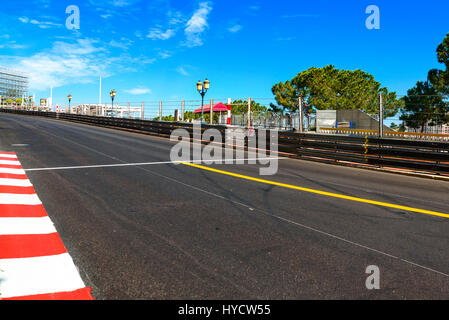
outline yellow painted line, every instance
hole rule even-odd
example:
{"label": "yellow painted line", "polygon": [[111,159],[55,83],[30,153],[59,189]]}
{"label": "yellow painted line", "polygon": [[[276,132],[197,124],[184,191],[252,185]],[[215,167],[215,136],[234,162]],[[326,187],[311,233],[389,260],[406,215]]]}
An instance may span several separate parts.
{"label": "yellow painted line", "polygon": [[184,162],[180,162],[181,164],[217,173],[251,181],[292,189],[326,196],[336,198],[369,204],[378,206],[392,208],[412,212],[436,216],[445,218],[449,218],[449,214],[432,211],[428,210],[393,204],[366,199],[354,197],[333,193],[312,189],[297,186],[268,180],[261,179],[216,169],[204,166],[191,163]]}

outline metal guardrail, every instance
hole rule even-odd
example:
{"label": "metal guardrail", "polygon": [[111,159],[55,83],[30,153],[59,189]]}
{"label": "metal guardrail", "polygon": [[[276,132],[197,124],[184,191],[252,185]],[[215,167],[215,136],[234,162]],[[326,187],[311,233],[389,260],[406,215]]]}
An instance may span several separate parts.
{"label": "metal guardrail", "polygon": [[283,133],[279,133],[279,151],[289,153],[293,156],[296,157],[318,161],[330,162],[342,162],[379,167],[401,168],[421,171],[436,174],[449,174],[449,143],[436,141],[418,141],[414,140],[370,137],[341,136],[335,135],[311,134]]}
{"label": "metal guardrail", "polygon": [[[449,176],[449,143],[438,141],[426,141],[405,139],[382,138],[371,136],[332,135],[286,132],[278,132],[277,148],[281,155],[310,160],[330,163],[352,164],[367,166],[399,168],[414,170],[435,174]],[[170,122],[100,117],[69,114],[48,112],[0,109],[1,112],[38,116],[84,123],[99,126],[110,127],[136,131],[165,136],[170,136],[173,130],[183,128],[190,132],[192,139],[193,124],[181,122]],[[222,133],[223,141],[214,141],[225,143],[225,134],[226,126],[212,125],[202,125],[202,130],[213,128],[218,130]],[[270,146],[269,135],[267,132],[267,146]],[[261,129],[255,129],[256,137]]]}
{"label": "metal guardrail", "polygon": [[[399,138],[411,139],[433,141],[449,141],[449,135],[443,134],[420,133],[406,132],[384,131],[384,137]],[[379,136],[378,130],[365,130],[359,129],[337,128],[320,128],[320,132],[327,134],[345,134],[363,136],[368,136],[372,137],[375,136]]]}

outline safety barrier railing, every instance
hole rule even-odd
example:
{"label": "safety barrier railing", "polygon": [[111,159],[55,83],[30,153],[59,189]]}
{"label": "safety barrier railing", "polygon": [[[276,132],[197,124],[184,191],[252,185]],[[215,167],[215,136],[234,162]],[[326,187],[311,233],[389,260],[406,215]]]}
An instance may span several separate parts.
{"label": "safety barrier railing", "polygon": [[[345,135],[337,135],[334,130],[329,130],[335,134],[319,134],[272,131],[277,133],[278,138],[275,142],[280,155],[321,162],[381,167],[400,168],[440,175],[449,176],[449,143],[444,141],[430,141],[411,139],[398,139],[398,136],[385,138],[381,138],[374,135],[370,136],[370,130],[359,130],[357,135],[348,135],[348,129],[339,129]],[[48,112],[0,109],[0,112],[39,116],[94,125],[135,131],[169,137],[174,129],[185,128],[192,135],[193,123],[154,121],[78,115]],[[202,125],[202,129],[214,128],[223,133],[229,127],[221,125]],[[273,142],[269,139],[271,135],[269,129],[266,133],[268,147]],[[256,129],[252,131],[255,137],[259,136],[262,129]]]}
{"label": "safety barrier railing", "polygon": [[[384,131],[383,136],[385,137],[398,138],[411,139],[433,141],[449,141],[449,135],[445,134],[419,133],[409,132]],[[364,136],[375,137],[379,136],[379,131],[377,130],[350,129],[346,128],[320,128],[319,132],[326,134],[338,134],[347,135]]]}

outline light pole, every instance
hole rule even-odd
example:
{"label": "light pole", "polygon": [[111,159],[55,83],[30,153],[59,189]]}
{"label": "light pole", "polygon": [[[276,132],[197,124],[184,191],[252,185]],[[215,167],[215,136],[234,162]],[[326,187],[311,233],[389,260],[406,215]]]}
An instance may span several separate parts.
{"label": "light pole", "polygon": [[71,113],[71,104],[72,96],[70,93],[67,98],[68,98],[69,102],[69,113]]}
{"label": "light pole", "polygon": [[[204,103],[204,97],[208,90],[210,86],[210,82],[207,78],[204,82],[204,85],[201,81],[198,81],[197,85],[197,89],[201,96],[202,96],[201,113],[201,123],[203,123],[204,115],[203,109]],[[213,108],[213,106],[209,106],[212,108]]]}
{"label": "light pole", "polygon": [[112,102],[112,117],[114,117],[114,99],[116,95],[116,90],[112,90],[110,93],[110,95]]}

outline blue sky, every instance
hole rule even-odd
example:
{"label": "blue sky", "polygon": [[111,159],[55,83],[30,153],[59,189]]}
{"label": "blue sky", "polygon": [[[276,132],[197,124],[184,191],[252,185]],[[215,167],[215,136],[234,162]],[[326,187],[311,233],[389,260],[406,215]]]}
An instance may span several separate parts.
{"label": "blue sky", "polygon": [[[206,98],[244,98],[249,97],[272,98],[271,88],[275,83],[290,79],[298,73],[311,67],[321,67],[331,64],[343,69],[361,69],[370,73],[389,90],[403,94],[419,80],[425,80],[429,69],[438,67],[435,49],[449,31],[449,4],[448,0],[407,1],[403,0],[337,1],[287,1],[185,0],[181,1],[107,0],[64,1],[57,0],[2,1],[0,16],[0,66],[24,70],[31,75],[31,92],[36,94],[36,99],[48,97],[53,85],[54,103],[65,103],[68,93],[72,94],[74,103],[96,103],[98,99],[98,76],[103,76],[102,102],[109,101],[109,90],[117,89],[117,102],[200,99],[194,85],[200,79],[209,78],[212,86]],[[380,8],[380,30],[368,30],[364,24],[369,15],[364,12],[369,4]],[[80,30],[66,29],[66,9],[71,4],[80,8]]]}

